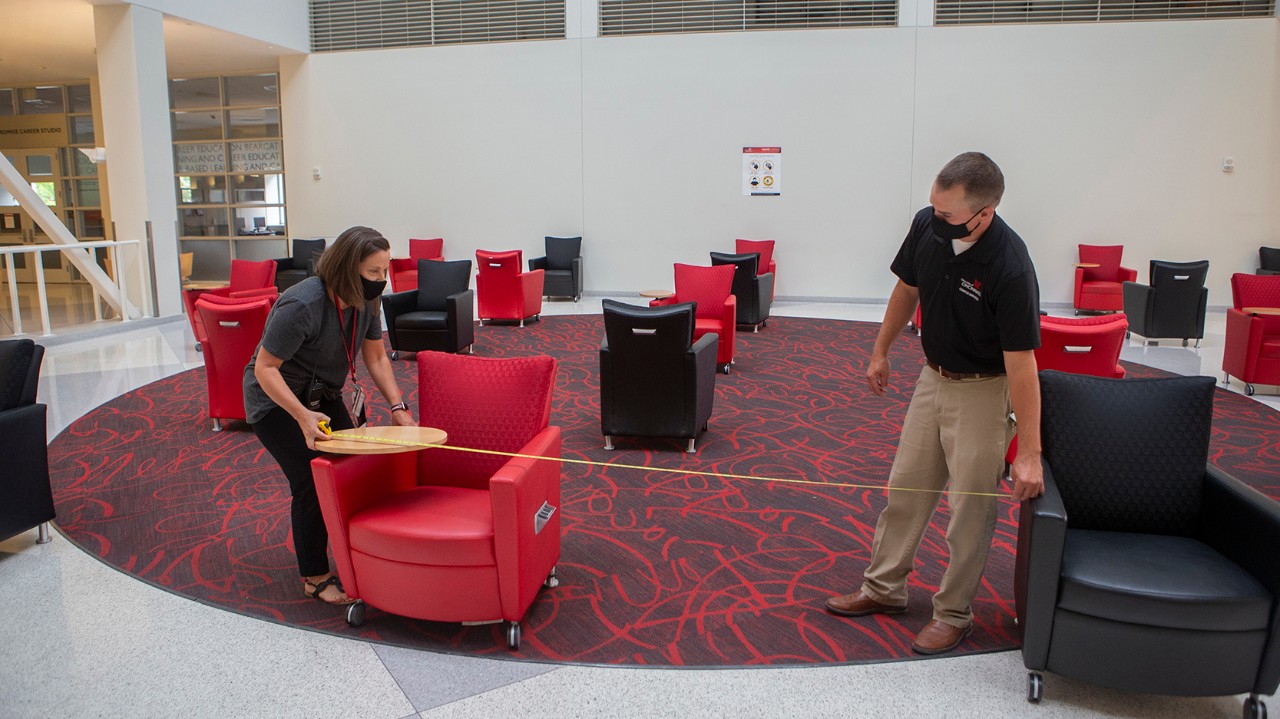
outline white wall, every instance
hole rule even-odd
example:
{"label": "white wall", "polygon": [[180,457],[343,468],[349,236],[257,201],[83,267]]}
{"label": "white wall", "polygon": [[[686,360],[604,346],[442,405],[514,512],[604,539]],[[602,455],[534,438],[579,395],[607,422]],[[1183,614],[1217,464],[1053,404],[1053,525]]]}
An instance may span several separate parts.
{"label": "white wall", "polygon": [[[163,13],[300,52],[307,52],[310,48],[307,0],[171,0],[124,0],[131,4],[156,10]],[[109,4],[111,0],[90,0],[98,4]]]}
{"label": "white wall", "polygon": [[[1211,259],[1210,304],[1229,304],[1229,273],[1253,270],[1258,244],[1275,244],[1280,233],[1279,47],[1275,20],[1010,27],[906,28],[614,38],[320,54],[282,60],[282,91],[290,228],[295,235],[334,235],[353,223],[381,229],[404,255],[408,236],[445,236],[447,258],[471,257],[476,248],[540,251],[542,234],[583,234],[588,291],[623,291],[670,286],[672,261],[705,263],[708,250],[731,250],[733,237],[777,238],[780,296],[885,298],[894,282],[887,269],[913,211],[926,204],[932,176],[955,153],[976,148],[989,153],[1004,169],[1009,184],[1001,212],[1026,240],[1037,263],[1045,302],[1069,303],[1076,242],[1125,243],[1125,262],[1145,276],[1148,259]],[[782,145],[784,194],[777,199],[741,196],[740,152],[743,145]],[[1223,155],[1234,156],[1238,169],[1228,176],[1219,169]]]}

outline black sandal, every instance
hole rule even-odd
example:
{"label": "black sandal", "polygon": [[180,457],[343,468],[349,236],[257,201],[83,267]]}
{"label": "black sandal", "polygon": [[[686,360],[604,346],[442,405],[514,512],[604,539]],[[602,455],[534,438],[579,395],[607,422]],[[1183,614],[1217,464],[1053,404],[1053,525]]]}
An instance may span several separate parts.
{"label": "black sandal", "polygon": [[[356,600],[349,598],[347,600],[331,601],[324,599],[321,595],[324,590],[332,586],[336,588],[345,595],[345,590],[342,586],[340,581],[337,575],[332,575],[318,583],[314,583],[310,580],[304,578],[304,595],[330,605],[344,606],[354,603]],[[312,591],[307,591],[309,587]]]}

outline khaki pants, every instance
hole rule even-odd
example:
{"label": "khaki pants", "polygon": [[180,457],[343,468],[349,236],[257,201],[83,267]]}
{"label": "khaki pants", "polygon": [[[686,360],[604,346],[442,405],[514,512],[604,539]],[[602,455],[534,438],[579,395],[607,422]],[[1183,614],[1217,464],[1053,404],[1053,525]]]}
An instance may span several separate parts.
{"label": "khaki pants", "polygon": [[[870,565],[866,571],[862,592],[879,602],[899,606],[907,604],[907,579],[913,568],[918,546],[945,487],[959,492],[998,492],[1006,453],[1012,434],[1007,377],[957,380],[942,378],[938,372],[926,366],[922,371],[906,416],[889,482],[888,505],[878,518]],[[998,498],[949,493],[951,517],[946,534],[950,560],[933,603],[933,618],[960,628],[972,622],[971,602],[976,593],[986,562],[996,518]]]}

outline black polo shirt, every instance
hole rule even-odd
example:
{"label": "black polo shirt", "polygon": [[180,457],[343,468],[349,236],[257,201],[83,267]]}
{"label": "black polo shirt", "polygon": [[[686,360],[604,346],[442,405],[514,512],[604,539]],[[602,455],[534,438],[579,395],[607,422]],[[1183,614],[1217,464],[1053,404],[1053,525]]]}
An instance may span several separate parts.
{"label": "black polo shirt", "polygon": [[997,215],[975,245],[957,257],[950,241],[938,237],[931,230],[932,208],[927,207],[915,215],[909,232],[890,268],[906,284],[920,289],[922,344],[927,359],[950,371],[965,373],[1004,372],[1003,352],[1034,350],[1040,346],[1038,281],[1024,241]]}

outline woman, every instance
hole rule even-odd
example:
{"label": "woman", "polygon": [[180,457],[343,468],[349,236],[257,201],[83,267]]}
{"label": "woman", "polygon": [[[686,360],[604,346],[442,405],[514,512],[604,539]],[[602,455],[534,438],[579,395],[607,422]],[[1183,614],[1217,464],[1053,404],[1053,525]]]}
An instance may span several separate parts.
{"label": "woman", "polygon": [[[392,405],[392,418],[395,425],[415,426],[398,387],[382,342],[379,299],[387,281],[390,253],[389,243],[378,231],[364,227],[354,227],[344,231],[318,261],[315,275],[285,290],[271,312],[255,356],[246,367],[243,384],[247,419],[262,443],[279,464],[289,482],[292,496],[292,535],[305,595],[330,604],[351,604],[337,577],[330,572],[327,553],[327,535],[309,462],[318,455],[314,441],[326,437],[319,425],[324,420],[334,430],[354,427],[341,395],[347,376],[354,379],[356,346],[382,396]],[[357,414],[363,414],[363,395],[357,386],[354,391]]]}

